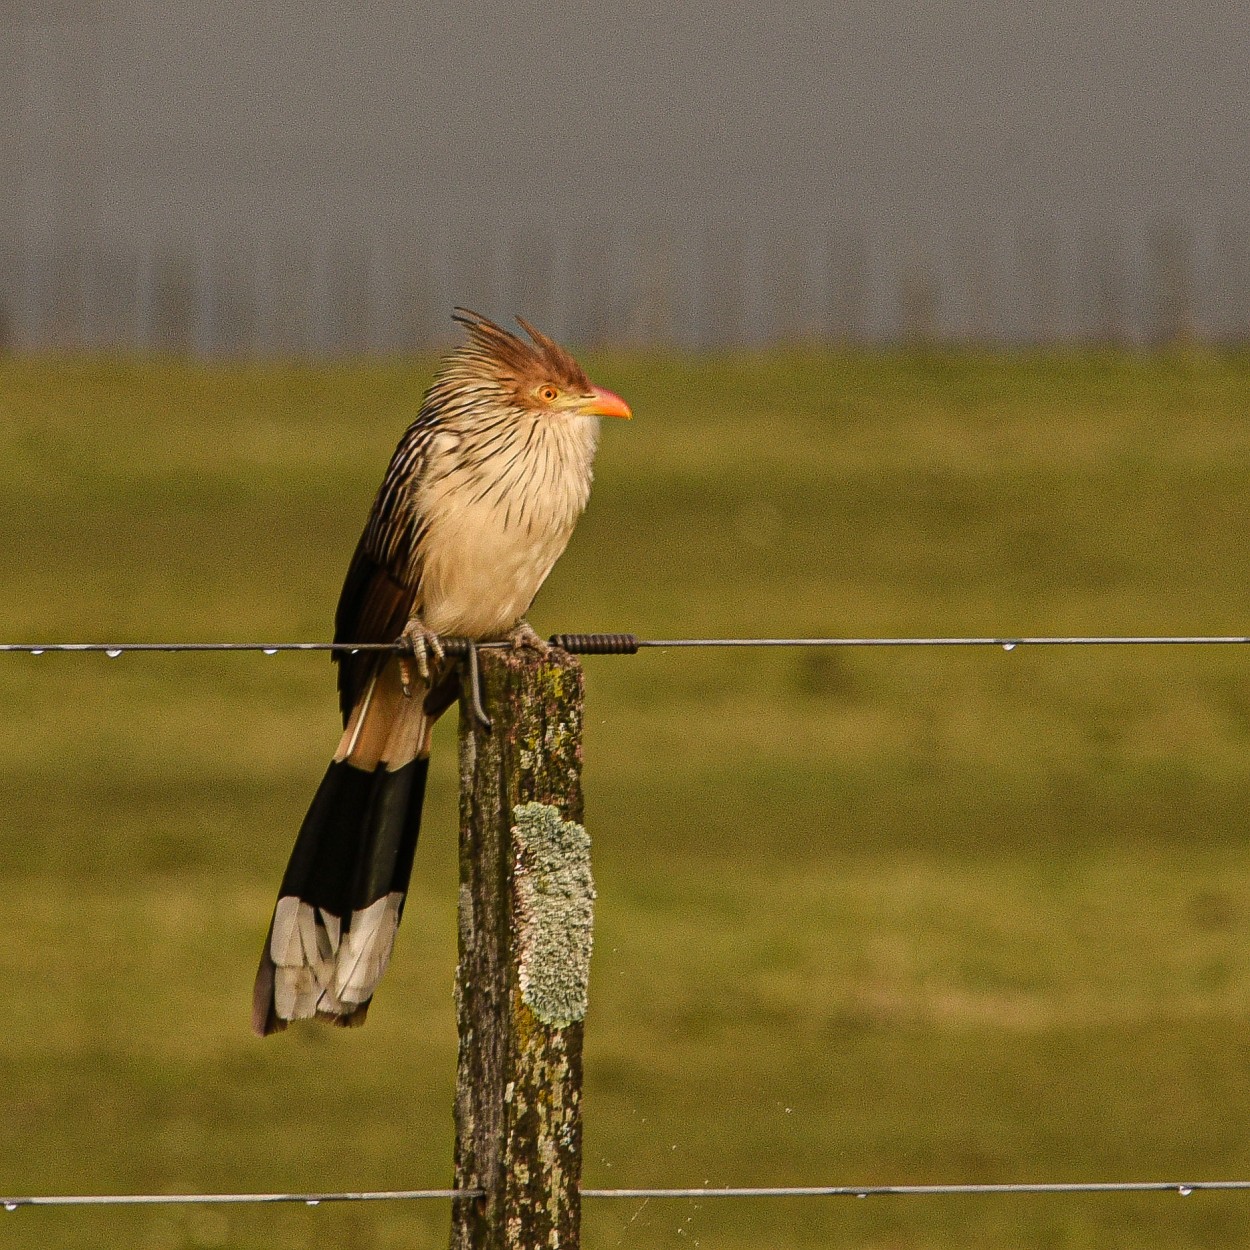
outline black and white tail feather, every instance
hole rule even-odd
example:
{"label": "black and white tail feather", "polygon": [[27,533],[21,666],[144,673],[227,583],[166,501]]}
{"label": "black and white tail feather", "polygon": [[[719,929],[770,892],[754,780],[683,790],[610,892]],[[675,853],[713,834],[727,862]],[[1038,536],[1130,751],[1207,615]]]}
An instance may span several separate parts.
{"label": "black and white tail feather", "polygon": [[390,957],[408,888],[418,836],[428,766],[430,717],[423,707],[423,687],[403,694],[396,661],[392,661],[372,678],[306,814],[283,878],[255,984],[252,1026],[261,1036],[281,1029],[292,1020],[320,1018],[345,1027],[361,1024]]}

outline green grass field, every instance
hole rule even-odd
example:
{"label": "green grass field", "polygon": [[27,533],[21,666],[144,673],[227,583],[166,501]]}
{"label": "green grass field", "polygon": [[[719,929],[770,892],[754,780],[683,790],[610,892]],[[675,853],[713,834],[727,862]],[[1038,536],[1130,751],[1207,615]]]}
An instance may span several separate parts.
{"label": "green grass field", "polygon": [[[667,653],[589,660],[585,789],[600,898],[587,1034],[586,1182],[595,1186],[1213,1179],[1250,1177],[1250,652],[1233,648]],[[445,1185],[450,1181],[455,873],[454,724],[442,725],[416,881],[392,968],[363,1032],[302,1028],[261,1044],[246,1029],[251,979],[277,884],[298,823],[338,734],[332,672],[323,656],[1,656],[5,1028],[0,1036],[0,1190],[9,1193],[377,1188]],[[605,429],[592,507],[532,614],[539,631],[613,629],[646,635],[1250,632],[1250,356],[849,356],[809,353],[692,359],[608,355],[588,361],[593,377],[629,398],[637,420]],[[385,463],[429,376],[430,362],[252,368],[53,361],[0,362],[2,640],[325,639],[340,580]],[[1250,1240],[1250,1195],[588,1203],[588,1248],[717,1248],[1224,1247]],[[447,1243],[446,1205],[0,1213],[0,1247],[434,1247]]]}

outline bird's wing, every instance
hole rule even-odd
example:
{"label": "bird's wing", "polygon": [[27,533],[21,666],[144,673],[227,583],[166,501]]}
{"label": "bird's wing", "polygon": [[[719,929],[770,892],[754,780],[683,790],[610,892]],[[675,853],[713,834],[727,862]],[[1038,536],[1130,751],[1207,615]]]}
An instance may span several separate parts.
{"label": "bird's wing", "polygon": [[[418,607],[420,586],[420,550],[424,529],[417,511],[417,486],[426,467],[432,426],[420,418],[404,434],[393,456],[348,569],[335,616],[335,642],[394,643]],[[379,662],[376,654],[336,654],[340,703],[345,723]]]}

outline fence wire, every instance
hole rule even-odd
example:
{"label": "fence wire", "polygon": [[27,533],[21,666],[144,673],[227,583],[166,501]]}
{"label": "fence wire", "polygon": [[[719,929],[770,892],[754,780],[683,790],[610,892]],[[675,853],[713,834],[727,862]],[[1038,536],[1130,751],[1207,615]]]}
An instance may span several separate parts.
{"label": "fence wire", "polygon": [[[1213,1181],[1026,1183],[773,1187],[611,1188],[583,1188],[579,1195],[584,1199],[701,1199],[860,1198],[891,1196],[1056,1195],[1136,1193],[1168,1193],[1185,1196],[1204,1191],[1250,1191],[1250,1180]],[[332,1203],[440,1200],[473,1200],[485,1197],[485,1190],[453,1189],[301,1193],[164,1194],[11,1196],[0,1199],[5,1210],[13,1211],[23,1207],[62,1207],[301,1204],[311,1207]]]}
{"label": "fence wire", "polygon": [[[707,648],[837,648],[974,647],[999,648],[1008,652],[1024,647],[1093,646],[1197,646],[1250,644],[1250,635],[1126,635],[866,637],[755,637],[645,639],[626,633],[553,634],[548,642],[576,654],[632,654],[645,649]],[[187,641],[183,642],[120,642],[0,643],[0,653],[22,653],[37,656],[47,653],[101,653],[113,658],[130,653],[259,652],[270,656],[282,652],[400,652],[406,649],[397,643]],[[469,639],[449,637],[441,640],[446,653],[453,656],[463,655],[472,644]],[[506,641],[478,642],[478,648],[499,648],[513,645]]]}

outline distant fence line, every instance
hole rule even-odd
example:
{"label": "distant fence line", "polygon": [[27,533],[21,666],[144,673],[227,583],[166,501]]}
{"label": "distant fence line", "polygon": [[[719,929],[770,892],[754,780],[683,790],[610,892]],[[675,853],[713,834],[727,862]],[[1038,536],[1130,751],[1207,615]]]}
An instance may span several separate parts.
{"label": "distant fence line", "polygon": [[1250,339],[1250,244],[1237,223],[1171,219],[1132,222],[1043,220],[1010,228],[906,229],[877,221],[825,224],[685,218],[665,221],[461,223],[402,241],[343,232],[278,239],[199,239],[192,245],[120,244],[89,237],[45,237],[11,249],[0,271],[0,347],[15,352],[50,349],[192,353],[204,357],[386,353],[442,344],[450,337],[449,310],[459,303],[501,316],[516,311],[574,343],[703,347],[815,343],[1064,343],[1153,344],[1189,340],[1239,343]]}

